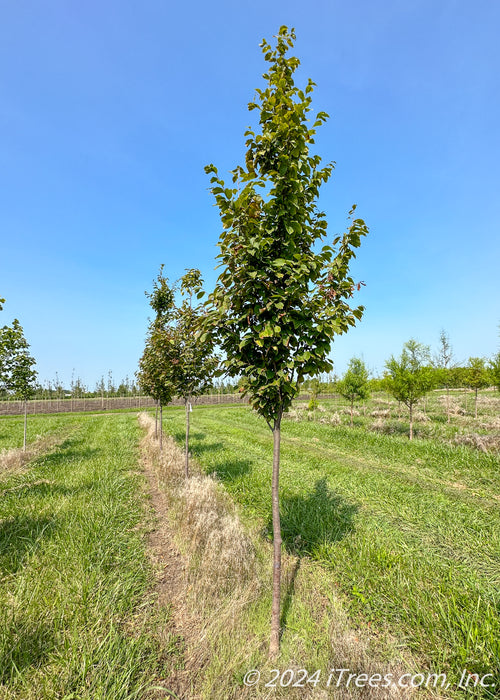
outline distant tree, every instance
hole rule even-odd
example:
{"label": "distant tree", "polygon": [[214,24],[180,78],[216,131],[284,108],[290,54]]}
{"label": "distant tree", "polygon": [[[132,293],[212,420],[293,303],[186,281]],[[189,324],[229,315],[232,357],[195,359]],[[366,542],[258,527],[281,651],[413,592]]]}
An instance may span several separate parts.
{"label": "distant tree", "polygon": [[218,343],[225,355],[223,367],[228,376],[241,377],[242,388],[254,408],[266,421],[273,434],[272,507],[274,563],[273,568],[273,594],[269,656],[274,659],[279,652],[281,565],[281,532],[279,506],[279,477],[281,422],[306,375],[313,376],[333,369],[329,354],[334,335],[346,332],[362,315],[363,307],[351,309],[347,301],[352,295],[355,285],[349,274],[349,264],[368,229],[362,219],[355,219],[344,236],[334,239],[333,246],[315,247],[325,238],[327,225],[324,214],[317,207],[320,186],[328,180],[333,170],[333,163],[320,169],[321,157],[308,153],[317,129],[329,116],[320,111],[312,125],[308,125],[314,84],[310,79],[304,91],[295,86],[294,74],[300,63],[299,58],[286,56],[294,44],[295,32],[284,26],[279,31],[274,49],[265,39],[261,45],[268,68],[264,76],[266,87],[256,91],[257,101],[249,103],[249,109],[258,111],[260,132],[247,129],[245,167],[239,166],[232,171],[234,187],[227,188],[214,165],[207,166],[206,172],[211,175],[212,191],[219,209],[223,227],[219,242],[222,272],[210,297],[208,322],[216,330]]}
{"label": "distant tree", "polygon": [[368,375],[368,371],[364,363],[361,359],[354,357],[349,361],[348,368],[343,378],[337,384],[337,392],[350,401],[350,425],[353,426],[353,412],[354,402],[368,398],[369,394]]}
{"label": "distant tree", "polygon": [[18,320],[14,319],[12,326],[5,326],[0,329],[0,385],[4,387],[7,392],[11,392],[24,402],[24,430],[23,449],[26,450],[27,428],[27,402],[35,393],[37,372],[33,367],[36,363],[34,358],[29,353],[29,345],[24,336],[24,332]]}
{"label": "distant tree", "polygon": [[438,350],[433,359],[433,365],[437,372],[437,377],[440,385],[446,387],[447,422],[450,423],[450,399],[449,392],[452,381],[450,371],[454,367],[453,360],[453,351],[448,334],[443,328],[440,333]]}
{"label": "distant tree", "polygon": [[413,410],[418,401],[432,389],[435,380],[430,363],[430,352],[429,347],[411,339],[405,343],[400,357],[396,359],[393,355],[385,364],[387,371],[385,382],[387,390],[399,401],[405,404],[409,411],[410,430],[409,435],[411,441],[413,437]]}
{"label": "distant tree", "polygon": [[307,383],[307,388],[310,395],[310,399],[308,405],[308,410],[313,412],[313,417],[315,421],[316,415],[316,410],[318,407],[318,396],[320,392],[320,383],[318,379],[314,378]]}
{"label": "distant tree", "polygon": [[500,393],[500,351],[493,356],[489,362],[489,368],[492,381],[493,384]]}
{"label": "distant tree", "polygon": [[477,407],[478,389],[485,388],[490,385],[490,376],[489,378],[485,359],[477,357],[470,357],[468,361],[467,370],[465,380],[468,387],[474,389],[475,393],[475,419],[477,419]]}
{"label": "distant tree", "polygon": [[110,396],[114,396],[116,393],[116,388],[114,382],[112,371],[113,370],[109,370],[108,373],[107,389],[107,393],[108,397]]}

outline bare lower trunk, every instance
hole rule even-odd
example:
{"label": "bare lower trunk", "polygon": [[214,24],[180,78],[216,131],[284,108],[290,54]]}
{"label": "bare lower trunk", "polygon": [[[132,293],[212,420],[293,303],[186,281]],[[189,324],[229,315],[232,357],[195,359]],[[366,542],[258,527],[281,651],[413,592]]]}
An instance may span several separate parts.
{"label": "bare lower trunk", "polygon": [[162,413],[162,406],[160,403],[160,427],[159,431],[160,437],[160,453],[162,450],[163,444],[163,432]]}
{"label": "bare lower trunk", "polygon": [[449,387],[446,388],[447,393],[446,397],[447,413],[447,422],[450,423],[450,402]]}
{"label": "bare lower trunk", "polygon": [[477,406],[478,390],[479,389],[475,388],[475,419],[477,419]]}
{"label": "bare lower trunk", "polygon": [[158,402],[156,402],[155,421],[155,438],[157,441],[158,437]]}
{"label": "bare lower trunk", "polygon": [[353,425],[353,400],[351,400],[350,411],[350,427],[354,426]]}
{"label": "bare lower trunk", "polygon": [[281,415],[274,423],[273,436],[273,446],[272,498],[273,542],[273,588],[270,643],[269,654],[269,659],[275,659],[279,653],[280,639],[280,604],[281,582],[281,546],[282,542],[281,535],[279,504],[279,477],[280,455],[280,433]]}
{"label": "bare lower trunk", "polygon": [[413,438],[413,407],[411,404],[409,407],[410,432],[409,437],[410,440],[414,439]]}
{"label": "bare lower trunk", "polygon": [[26,451],[27,433],[27,402],[25,399],[24,404],[24,434],[23,447],[23,451]]}
{"label": "bare lower trunk", "polygon": [[185,447],[185,474],[186,480],[189,476],[189,441],[190,419],[190,413],[189,409],[190,403],[188,399],[185,400],[186,420],[186,424]]}

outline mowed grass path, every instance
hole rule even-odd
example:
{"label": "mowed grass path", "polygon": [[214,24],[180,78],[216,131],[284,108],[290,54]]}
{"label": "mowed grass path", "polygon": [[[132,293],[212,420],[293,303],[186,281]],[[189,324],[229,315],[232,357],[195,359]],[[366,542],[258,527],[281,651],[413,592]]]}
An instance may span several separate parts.
{"label": "mowed grass path", "polygon": [[[482,674],[498,673],[500,652],[499,606],[500,602],[500,460],[466,448],[452,447],[423,440],[410,443],[406,437],[380,435],[346,427],[334,427],[317,423],[284,421],[282,432],[281,505],[284,546],[294,554],[313,558],[323,564],[326,577],[340,590],[355,621],[375,629],[388,630],[434,671],[450,672],[450,678],[459,678],[463,669]],[[191,451],[207,472],[215,472],[242,508],[242,515],[269,537],[272,531],[270,489],[273,440],[265,422],[245,407],[194,407]],[[168,409],[164,427],[182,441],[184,427],[182,410]]]}
{"label": "mowed grass path", "polygon": [[[61,416],[40,418],[39,433],[64,428],[65,440],[58,448],[30,464],[21,474],[0,476],[0,699],[5,700],[13,698],[118,700],[145,696],[145,688],[167,672],[169,649],[162,650],[151,630],[158,621],[153,615],[150,594],[152,571],[146,555],[144,538],[145,500],[137,470],[139,430],[135,414],[114,416]],[[10,423],[16,429],[8,435],[15,441],[17,426],[15,418],[0,422],[0,432],[6,432]]]}

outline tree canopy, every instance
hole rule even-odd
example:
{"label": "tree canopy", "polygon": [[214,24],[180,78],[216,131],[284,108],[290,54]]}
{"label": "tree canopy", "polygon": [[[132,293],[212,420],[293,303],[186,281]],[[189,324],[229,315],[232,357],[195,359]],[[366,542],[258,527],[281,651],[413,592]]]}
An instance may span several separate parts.
{"label": "tree canopy", "polygon": [[[273,48],[265,39],[261,45],[268,70],[264,74],[265,88],[256,90],[257,100],[248,104],[249,110],[257,112],[259,119],[258,129],[247,128],[245,163],[232,170],[232,186],[227,187],[213,163],[206,168],[223,226],[219,241],[221,272],[209,300],[205,328],[213,332],[224,354],[223,369],[228,376],[241,378],[241,388],[254,408],[266,421],[273,433],[274,444],[272,483],[273,540],[274,551],[270,657],[275,658],[279,648],[281,547],[279,496],[280,430],[283,412],[289,408],[304,377],[330,371],[333,366],[329,354],[334,336],[345,332],[362,317],[363,306],[351,308],[350,301],[356,286],[349,272],[349,265],[368,230],[362,219],[352,219],[346,233],[335,237],[331,245],[323,245],[327,227],[325,215],[317,206],[320,187],[330,178],[334,163],[321,167],[321,157],[310,152],[317,128],[329,117],[325,112],[318,112],[311,126],[309,121],[314,83],[309,79],[304,91],[295,85],[294,75],[300,63],[299,58],[287,55],[295,40],[295,32],[282,25]],[[355,205],[348,216],[354,216]]]}

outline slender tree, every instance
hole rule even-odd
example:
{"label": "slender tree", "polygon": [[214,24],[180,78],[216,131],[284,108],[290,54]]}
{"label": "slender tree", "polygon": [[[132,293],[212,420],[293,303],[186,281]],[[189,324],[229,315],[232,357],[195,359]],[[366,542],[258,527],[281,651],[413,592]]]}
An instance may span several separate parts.
{"label": "slender tree", "polygon": [[430,366],[430,356],[429,347],[410,339],[404,346],[400,357],[396,359],[393,355],[386,363],[387,374],[385,384],[388,391],[399,401],[405,404],[409,411],[410,430],[409,435],[411,441],[413,437],[413,410],[418,401],[432,389],[435,380]]}
{"label": "slender tree", "polygon": [[336,389],[342,396],[350,401],[350,425],[353,426],[353,412],[354,402],[368,398],[369,394],[368,379],[368,371],[364,363],[361,359],[354,357],[349,361],[348,368],[343,378],[337,384]]}
{"label": "slender tree", "polygon": [[329,355],[333,336],[347,331],[362,315],[363,307],[351,308],[348,303],[355,286],[349,274],[349,264],[368,229],[361,219],[353,220],[347,232],[334,240],[333,245],[317,246],[325,237],[327,225],[324,214],[316,206],[320,186],[328,180],[334,167],[332,163],[320,169],[321,157],[309,154],[316,130],[329,116],[321,111],[309,128],[308,121],[314,84],[310,79],[303,91],[294,84],[294,74],[300,63],[298,58],[287,55],[295,40],[295,31],[282,26],[273,47],[264,40],[261,45],[269,69],[264,75],[266,87],[257,91],[257,101],[249,103],[249,110],[257,110],[259,117],[259,131],[247,130],[245,166],[238,166],[232,171],[234,187],[227,188],[213,164],[206,167],[223,225],[219,242],[222,271],[209,301],[208,327],[216,328],[217,342],[225,354],[224,371],[231,377],[241,377],[241,387],[255,409],[266,421],[273,434],[272,505],[274,554],[270,657],[275,658],[279,650],[280,620],[281,540],[279,505],[279,477],[281,422],[305,376],[331,371],[332,365]]}
{"label": "slender tree", "polygon": [[443,328],[440,333],[438,350],[433,359],[433,365],[437,371],[440,384],[445,386],[446,392],[447,422],[450,423],[450,393],[451,377],[450,370],[455,366],[453,361],[454,357],[452,348],[449,336]]}
{"label": "slender tree", "polygon": [[193,398],[206,392],[210,387],[219,362],[214,352],[213,336],[209,333],[204,333],[202,343],[200,329],[206,313],[202,304],[193,304],[193,297],[199,300],[205,295],[202,289],[203,283],[200,271],[196,269],[190,269],[180,278],[180,289],[183,300],[173,311],[169,335],[171,371],[171,379],[176,395],[184,399],[186,420],[185,443],[185,477],[189,477],[189,448],[190,416]]}
{"label": "slender tree", "polygon": [[12,326],[5,326],[0,329],[0,384],[7,392],[11,392],[24,402],[24,430],[23,449],[26,450],[27,434],[27,401],[33,396],[36,386],[37,372],[33,367],[36,363],[34,358],[29,353],[29,345],[25,338],[23,329],[18,320],[14,319]]}
{"label": "slender tree", "polygon": [[149,326],[145,348],[139,363],[139,369],[136,375],[142,390],[156,401],[157,405],[155,428],[155,434],[158,435],[158,405],[160,409],[160,452],[163,447],[163,422],[162,418],[163,406],[169,403],[173,397],[174,388],[171,379],[171,362],[169,332],[167,326],[172,317],[175,306],[174,301],[175,287],[170,285],[168,279],[163,274],[163,265],[161,265],[159,274],[153,285],[153,289],[151,293],[146,292],[151,307],[155,313],[155,317]]}
{"label": "slender tree", "polygon": [[474,404],[475,408],[475,419],[477,419],[477,408],[478,390],[489,386],[490,380],[486,366],[486,362],[484,358],[474,357],[470,357],[468,361],[467,370],[465,380],[468,387],[474,389],[475,395],[475,400]]}

